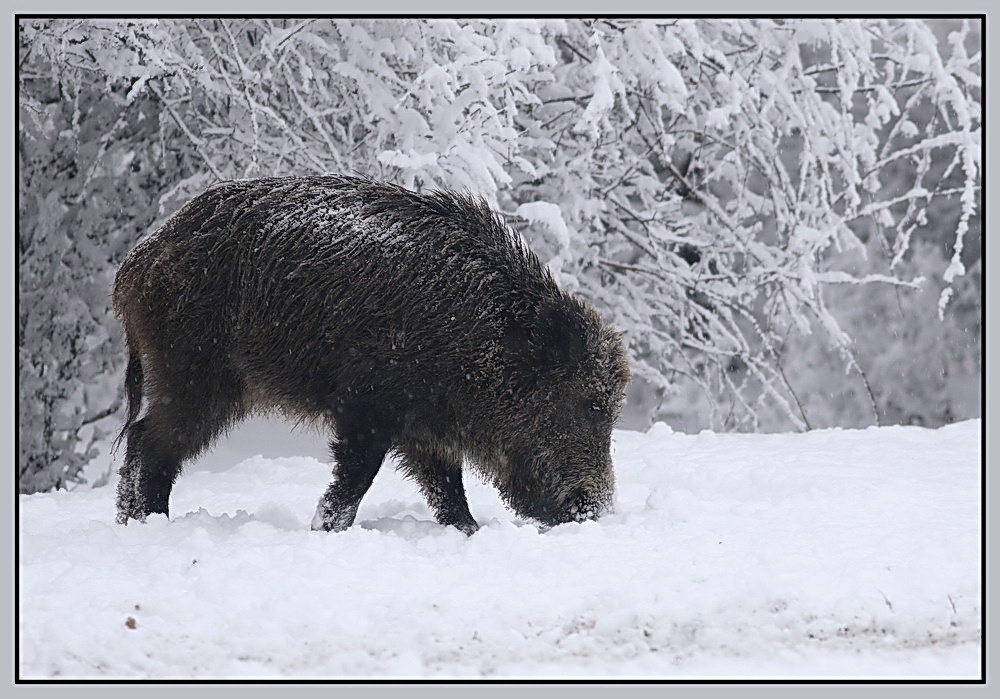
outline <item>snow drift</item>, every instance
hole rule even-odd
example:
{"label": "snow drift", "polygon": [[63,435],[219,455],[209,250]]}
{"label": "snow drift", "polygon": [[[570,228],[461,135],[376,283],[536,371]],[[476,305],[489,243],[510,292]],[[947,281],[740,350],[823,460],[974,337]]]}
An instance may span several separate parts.
{"label": "snow drift", "polygon": [[469,478],[469,506],[483,528],[471,538],[434,522],[416,487],[385,465],[361,506],[355,527],[339,535],[309,531],[309,520],[330,468],[314,458],[251,458],[222,469],[196,464],[176,483],[169,520],[157,514],[144,525],[114,525],[114,487],[19,496],[19,674],[21,678],[482,678],[557,677],[977,678],[981,667],[980,420],[934,429],[901,427],[784,435],[676,434],[660,422],[647,433],[616,432],[617,511],[596,522],[562,525],[544,533],[505,510],[493,489]]}

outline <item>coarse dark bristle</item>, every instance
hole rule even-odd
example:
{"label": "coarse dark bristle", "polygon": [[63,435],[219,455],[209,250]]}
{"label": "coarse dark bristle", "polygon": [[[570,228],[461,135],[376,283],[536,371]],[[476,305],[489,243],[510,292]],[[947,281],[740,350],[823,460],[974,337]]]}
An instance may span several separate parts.
{"label": "coarse dark bristle", "polygon": [[[394,449],[443,522],[475,531],[461,485],[461,465],[465,458],[497,486],[509,504],[520,513],[548,522],[577,518],[578,511],[595,513],[609,504],[613,486],[608,443],[629,374],[620,338],[587,304],[561,291],[538,260],[483,199],[446,190],[421,194],[367,178],[335,175],[221,182],[194,198],[130,254],[117,274],[113,298],[129,347],[127,451],[119,489],[119,520],[141,519],[150,512],[166,512],[170,488],[182,464],[208,446],[216,436],[254,410],[276,410],[330,427],[336,478],[319,505],[314,527],[345,529],[387,451]],[[147,414],[137,421],[141,398],[149,399]]]}

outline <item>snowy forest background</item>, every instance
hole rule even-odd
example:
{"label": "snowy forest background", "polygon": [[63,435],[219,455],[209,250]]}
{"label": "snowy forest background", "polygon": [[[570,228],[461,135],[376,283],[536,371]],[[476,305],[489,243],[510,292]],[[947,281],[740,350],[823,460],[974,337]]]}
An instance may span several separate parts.
{"label": "snowy forest background", "polygon": [[660,419],[679,430],[782,431],[895,424],[939,425],[980,415],[981,345],[981,26],[980,21],[704,19],[572,20],[226,19],[208,20],[24,20],[18,23],[19,489],[27,494],[73,483],[120,423],[123,352],[119,325],[110,313],[110,287],[117,264],[131,247],[193,195],[219,179],[357,170],[414,188],[453,187],[479,192],[504,212],[563,285],[598,306],[625,334],[634,375],[624,426],[639,430]]}

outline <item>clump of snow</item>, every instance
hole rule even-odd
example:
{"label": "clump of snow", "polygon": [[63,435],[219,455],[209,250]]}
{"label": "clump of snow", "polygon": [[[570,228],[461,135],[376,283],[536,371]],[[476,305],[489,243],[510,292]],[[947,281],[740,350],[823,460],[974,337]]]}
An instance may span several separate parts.
{"label": "clump of snow", "polygon": [[573,132],[585,134],[596,141],[600,136],[601,128],[601,122],[614,106],[615,100],[614,96],[616,92],[623,93],[624,89],[620,80],[617,76],[618,69],[608,60],[602,48],[598,46],[595,52],[595,58],[592,65],[594,83],[592,95]]}
{"label": "clump of snow", "polygon": [[570,257],[571,241],[571,236],[559,206],[550,202],[538,201],[520,204],[515,213],[533,224],[539,224],[549,231],[553,239],[556,251],[553,257],[545,261],[550,270],[556,275],[557,282],[569,289],[575,289],[579,283],[569,275],[562,274],[563,267]]}
{"label": "clump of snow", "polygon": [[144,524],[114,525],[114,486],[19,497],[19,671],[22,678],[125,678],[708,677],[975,678],[980,672],[980,420],[933,430],[911,427],[820,431],[794,435],[681,434],[657,423],[648,433],[616,432],[617,511],[599,520],[563,525],[543,533],[506,510],[491,487],[467,477],[471,510],[483,528],[471,538],[435,523],[413,484],[402,479],[387,462],[361,506],[355,526],[338,535],[309,531],[309,517],[330,475],[328,466],[310,457],[250,458],[222,470],[197,464],[179,478],[172,500],[172,519],[154,515]]}
{"label": "clump of snow", "polygon": [[407,152],[403,152],[396,150],[388,150],[381,152],[378,156],[378,161],[383,164],[402,168],[419,169],[433,165],[437,162],[438,156],[436,153],[418,153],[411,149]]}

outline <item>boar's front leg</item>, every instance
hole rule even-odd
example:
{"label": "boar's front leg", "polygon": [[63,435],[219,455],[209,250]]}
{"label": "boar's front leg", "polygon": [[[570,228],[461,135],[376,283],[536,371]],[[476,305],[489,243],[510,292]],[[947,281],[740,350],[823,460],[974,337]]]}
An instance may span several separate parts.
{"label": "boar's front leg", "polygon": [[392,442],[393,434],[392,423],[377,411],[366,407],[341,405],[337,407],[336,427],[337,437],[330,443],[334,461],[333,480],[319,502],[311,524],[313,530],[333,531],[337,532],[347,530],[354,522],[361,499],[369,488]]}
{"label": "boar's front leg", "polygon": [[402,457],[402,466],[406,473],[417,482],[428,504],[435,512],[436,520],[443,525],[453,525],[461,531],[470,536],[480,528],[470,513],[462,480],[461,461],[453,455],[441,453],[424,445],[408,444],[396,449]]}

